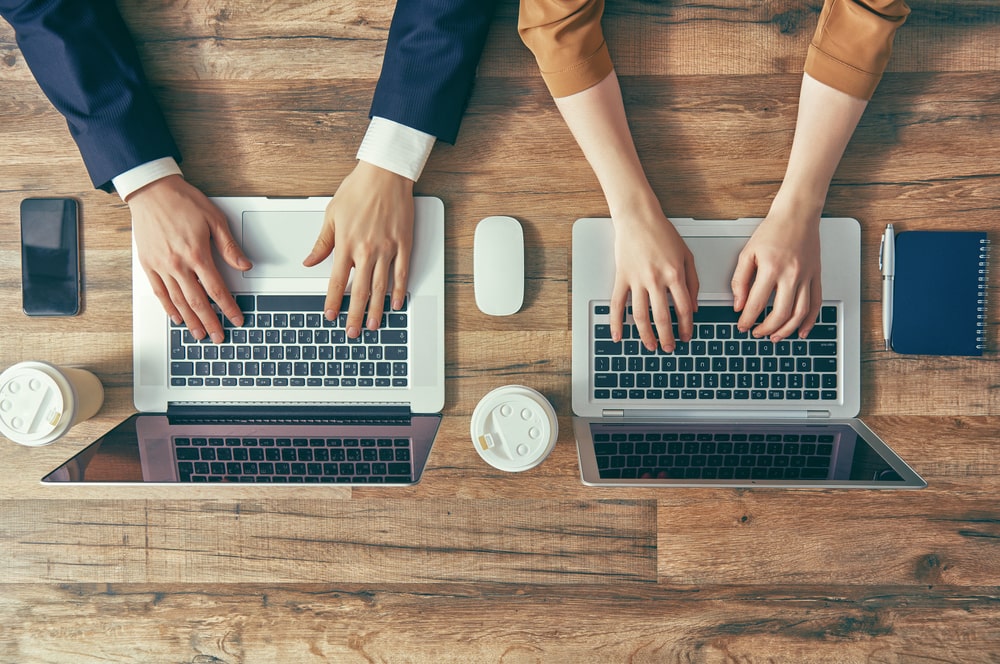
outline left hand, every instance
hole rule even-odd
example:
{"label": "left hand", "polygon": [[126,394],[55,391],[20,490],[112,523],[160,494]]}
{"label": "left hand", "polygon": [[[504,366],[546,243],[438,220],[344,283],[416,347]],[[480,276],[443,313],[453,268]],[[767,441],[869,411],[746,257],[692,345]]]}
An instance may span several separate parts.
{"label": "left hand", "polygon": [[[734,310],[742,312],[737,327],[742,331],[752,330],[753,337],[769,337],[774,342],[787,338],[797,330],[799,338],[805,338],[814,326],[822,304],[819,222],[819,214],[797,215],[794,209],[772,207],[768,215],[755,231],[741,252],[731,285],[734,297]],[[767,305],[773,291],[774,295],[772,311],[754,328],[754,323]]]}

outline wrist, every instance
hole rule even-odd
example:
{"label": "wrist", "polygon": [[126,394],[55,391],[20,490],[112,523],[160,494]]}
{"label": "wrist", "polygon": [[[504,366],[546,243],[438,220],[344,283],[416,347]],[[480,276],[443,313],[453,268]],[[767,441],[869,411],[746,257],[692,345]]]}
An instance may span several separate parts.
{"label": "wrist", "polygon": [[605,193],[612,219],[627,219],[639,217],[646,217],[651,214],[663,215],[663,211],[659,201],[656,196],[648,186],[630,191],[620,192],[613,194]]}
{"label": "wrist", "polygon": [[152,181],[133,191],[124,199],[126,203],[131,206],[134,202],[140,201],[145,198],[150,194],[157,192],[177,182],[182,182],[184,178],[180,175],[172,174]]}
{"label": "wrist", "polygon": [[414,185],[414,181],[404,176],[363,160],[359,160],[355,168],[355,173],[373,186],[380,187],[386,187],[399,190],[405,193],[412,195]]}
{"label": "wrist", "polygon": [[783,184],[775,196],[771,204],[768,216],[776,216],[784,218],[804,218],[818,221],[822,213],[825,203],[827,188],[818,189],[814,188],[790,186]]}

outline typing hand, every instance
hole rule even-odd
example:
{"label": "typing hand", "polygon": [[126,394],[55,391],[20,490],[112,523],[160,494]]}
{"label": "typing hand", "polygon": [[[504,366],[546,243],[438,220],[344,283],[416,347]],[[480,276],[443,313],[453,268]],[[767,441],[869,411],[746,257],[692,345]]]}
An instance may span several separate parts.
{"label": "typing hand", "polygon": [[[660,347],[670,353],[675,347],[668,294],[672,297],[681,341],[689,341],[693,332],[693,312],[697,305],[699,283],[692,254],[677,231],[656,203],[637,214],[618,215],[614,218],[616,274],[611,303],[611,331],[613,340],[618,341],[622,334],[622,322],[627,298],[630,291],[634,320],[644,346],[651,351],[656,349],[658,335]],[[656,329],[655,335],[649,320],[650,307]]]}
{"label": "typing hand", "polygon": [[216,344],[223,341],[223,327],[210,303],[215,302],[226,317],[236,325],[243,325],[243,315],[227,287],[213,260],[211,249],[213,243],[225,262],[236,269],[244,271],[253,267],[231,235],[225,216],[202,192],[178,175],[172,175],[155,181],[131,194],[127,200],[132,216],[133,230],[140,263],[147,275],[153,291],[174,323],[184,322],[195,339],[202,339],[207,333]]}
{"label": "typing hand", "polygon": [[[376,330],[380,324],[391,273],[393,281],[391,305],[394,310],[401,307],[405,296],[413,234],[414,209],[412,180],[359,160],[353,172],[345,178],[327,208],[323,227],[311,252],[302,263],[307,266],[313,266],[324,260],[336,248],[324,309],[326,318],[332,320],[338,315],[352,269],[354,273],[347,322],[347,336],[353,338],[361,334],[362,323],[370,330]],[[368,315],[365,321],[366,304]]]}
{"label": "typing hand", "polygon": [[[742,251],[732,281],[735,311],[743,311],[737,325],[742,332],[751,329],[753,337],[770,337],[774,342],[787,338],[798,329],[800,338],[807,336],[815,324],[822,302],[819,223],[819,213],[807,217],[777,210],[773,206],[768,215],[756,230]],[[773,291],[774,295],[772,310],[760,324],[754,327],[755,322],[767,304]]]}

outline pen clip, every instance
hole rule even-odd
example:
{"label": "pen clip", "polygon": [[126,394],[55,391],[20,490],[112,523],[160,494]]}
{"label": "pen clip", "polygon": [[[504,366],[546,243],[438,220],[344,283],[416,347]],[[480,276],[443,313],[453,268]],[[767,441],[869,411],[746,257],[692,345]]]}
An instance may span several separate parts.
{"label": "pen clip", "polygon": [[881,238],[880,243],[878,263],[878,267],[879,271],[883,271],[883,259],[885,243],[886,237],[884,233]]}

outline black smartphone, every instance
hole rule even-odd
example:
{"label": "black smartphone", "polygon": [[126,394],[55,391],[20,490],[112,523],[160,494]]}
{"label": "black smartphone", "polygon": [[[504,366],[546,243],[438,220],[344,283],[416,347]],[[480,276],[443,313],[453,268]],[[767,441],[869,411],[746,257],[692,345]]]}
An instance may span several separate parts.
{"label": "black smartphone", "polygon": [[80,310],[80,285],[78,223],[78,205],[75,200],[66,198],[31,198],[22,200],[20,208],[22,275],[22,306],[25,314],[31,316],[75,316]]}

